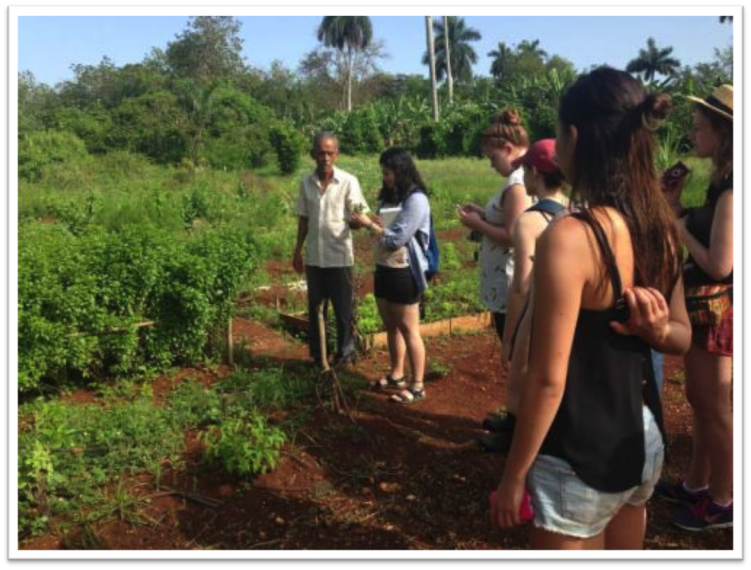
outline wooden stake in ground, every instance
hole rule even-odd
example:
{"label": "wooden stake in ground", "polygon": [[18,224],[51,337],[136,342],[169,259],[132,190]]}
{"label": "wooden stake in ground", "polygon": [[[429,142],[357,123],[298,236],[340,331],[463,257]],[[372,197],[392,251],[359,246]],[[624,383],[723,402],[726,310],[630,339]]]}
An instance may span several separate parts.
{"label": "wooden stake in ground", "polygon": [[327,341],[324,312],[325,300],[322,300],[317,307],[317,317],[319,333],[319,343],[321,358],[322,370],[319,376],[320,383],[324,385],[326,381],[330,381],[333,389],[334,401],[337,413],[341,415],[347,415],[353,423],[357,423],[352,415],[347,402],[346,397],[334,369],[328,366]]}
{"label": "wooden stake in ground", "polygon": [[234,366],[233,343],[233,320],[231,316],[228,323],[227,334],[227,362],[229,366]]}

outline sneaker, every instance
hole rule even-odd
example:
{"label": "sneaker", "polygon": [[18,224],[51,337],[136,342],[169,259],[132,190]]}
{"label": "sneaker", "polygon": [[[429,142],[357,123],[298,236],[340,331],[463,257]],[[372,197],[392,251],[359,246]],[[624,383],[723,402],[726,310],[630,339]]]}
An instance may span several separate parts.
{"label": "sneaker", "polygon": [[485,418],[482,424],[482,429],[496,433],[513,432],[515,425],[516,419],[514,415],[507,413],[503,415],[495,414]]}
{"label": "sneaker", "polygon": [[660,480],[655,487],[655,493],[657,497],[670,502],[691,506],[695,505],[708,495],[706,488],[696,491],[691,491],[685,488],[685,479],[680,480],[672,483],[665,480]]}
{"label": "sneaker", "polygon": [[684,530],[698,532],[714,529],[732,528],[733,524],[733,505],[732,503],[726,507],[716,504],[707,494],[696,505],[677,514],[673,520],[673,524]]}
{"label": "sneaker", "polygon": [[513,432],[506,431],[501,433],[490,433],[479,437],[477,441],[481,451],[488,453],[507,453],[510,449],[513,436]]}

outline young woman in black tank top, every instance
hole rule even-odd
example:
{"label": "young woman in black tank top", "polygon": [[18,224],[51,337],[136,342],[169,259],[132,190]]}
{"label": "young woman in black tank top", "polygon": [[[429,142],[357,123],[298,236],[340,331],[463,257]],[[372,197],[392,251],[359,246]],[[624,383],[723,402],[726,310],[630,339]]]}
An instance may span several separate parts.
{"label": "young woman in black tank top", "polygon": [[696,300],[705,295],[718,298],[720,304],[715,313],[716,323],[706,323],[693,312],[691,348],[684,358],[686,376],[686,396],[693,410],[692,456],[685,479],[658,485],[658,495],[667,500],[688,506],[673,517],[674,524],[686,530],[695,531],[733,527],[733,419],[732,396],[733,313],[732,300],[733,278],[733,108],[733,91],[731,85],[722,85],[706,100],[696,99],[693,135],[697,157],[712,159],[713,171],[704,206],[690,209],[678,222],[679,232],[690,256],[684,268],[687,299]]}
{"label": "young woman in black tank top", "polygon": [[[526,481],[536,513],[529,535],[533,549],[641,548],[645,526],[645,504],[659,476],[663,450],[660,403],[651,366],[649,346],[669,354],[682,354],[689,348],[690,334],[680,274],[679,244],[670,209],[660,190],[653,164],[654,132],[670,105],[667,98],[646,95],[643,86],[627,73],[604,67],[580,77],[561,99],[556,147],[558,163],[572,186],[572,202],[579,205],[576,213],[554,221],[540,239],[536,247],[531,340],[528,371],[512,445],[491,515],[502,528],[517,525]],[[626,316],[619,300],[629,308]]]}

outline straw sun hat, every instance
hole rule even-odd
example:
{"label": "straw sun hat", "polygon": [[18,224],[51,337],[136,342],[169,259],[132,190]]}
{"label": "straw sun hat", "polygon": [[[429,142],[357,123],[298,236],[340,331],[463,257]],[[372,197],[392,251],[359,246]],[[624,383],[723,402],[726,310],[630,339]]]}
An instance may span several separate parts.
{"label": "straw sun hat", "polygon": [[705,99],[701,99],[693,96],[687,96],[687,99],[705,107],[714,112],[731,121],[733,120],[733,85],[724,84],[714,90],[710,96]]}

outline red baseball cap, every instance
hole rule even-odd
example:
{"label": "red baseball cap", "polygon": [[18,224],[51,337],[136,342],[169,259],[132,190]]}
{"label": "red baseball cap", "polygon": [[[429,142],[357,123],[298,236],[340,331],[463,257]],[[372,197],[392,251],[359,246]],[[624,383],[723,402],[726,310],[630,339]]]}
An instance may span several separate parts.
{"label": "red baseball cap", "polygon": [[555,155],[555,139],[543,139],[534,143],[524,155],[512,161],[512,168],[515,170],[522,166],[534,166],[539,172],[546,173],[558,172],[559,168]]}

